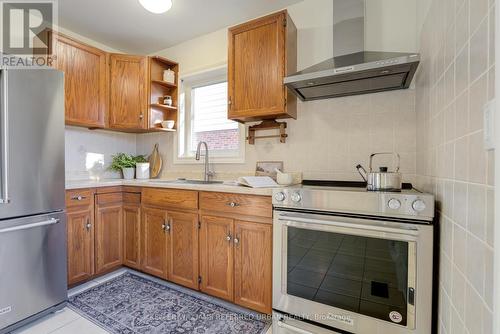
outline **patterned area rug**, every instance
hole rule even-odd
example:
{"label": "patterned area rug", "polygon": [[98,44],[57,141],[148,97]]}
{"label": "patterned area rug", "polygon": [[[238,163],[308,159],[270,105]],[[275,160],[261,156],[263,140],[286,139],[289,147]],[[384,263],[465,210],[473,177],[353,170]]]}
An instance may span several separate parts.
{"label": "patterned area rug", "polygon": [[125,334],[146,333],[157,334],[172,333],[221,334],[225,333],[252,334],[264,334],[270,325],[269,319],[262,315],[249,311],[202,294],[167,283],[161,283],[127,272],[122,275],[70,298],[68,303],[72,309],[111,333],[116,334]]}

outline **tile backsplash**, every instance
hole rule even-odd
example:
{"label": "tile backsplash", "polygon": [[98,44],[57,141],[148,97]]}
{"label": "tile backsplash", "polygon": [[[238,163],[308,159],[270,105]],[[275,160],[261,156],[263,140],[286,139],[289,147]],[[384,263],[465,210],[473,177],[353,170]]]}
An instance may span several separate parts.
{"label": "tile backsplash", "polygon": [[435,194],[438,202],[441,235],[439,249],[440,254],[439,291],[439,333],[492,334],[493,286],[493,203],[494,189],[493,184],[494,154],[485,150],[483,146],[483,105],[494,96],[494,13],[493,0],[434,0],[424,24],[421,36],[421,52],[422,60],[416,79],[417,150],[417,185],[424,190]]}
{"label": "tile backsplash", "polygon": [[[282,144],[276,139],[257,140],[254,145],[246,144],[245,164],[215,164],[211,167],[216,173],[216,179],[233,179],[238,176],[254,174],[257,161],[283,161],[285,171],[302,171],[305,178],[339,179],[344,180],[361,180],[355,168],[359,162],[367,167],[369,155],[373,152],[388,151],[398,151],[401,155],[401,169],[405,181],[413,182],[416,171],[416,132],[415,89],[316,101],[298,104],[298,120],[286,120],[288,137],[286,143]],[[155,133],[137,136],[137,152],[143,154],[149,153],[156,142],[160,144],[160,148],[164,161],[162,176],[167,178],[179,176],[201,178],[202,166],[194,164],[174,164],[174,133]],[[393,160],[381,159],[379,163],[390,166]]]}
{"label": "tile backsplash", "polygon": [[83,128],[67,126],[65,130],[65,146],[66,168],[66,179],[71,180],[105,178],[116,178],[121,176],[117,173],[106,170],[111,161],[111,155],[120,152],[135,154],[136,150],[136,141],[137,135],[133,134],[115,132],[99,130],[90,130]]}

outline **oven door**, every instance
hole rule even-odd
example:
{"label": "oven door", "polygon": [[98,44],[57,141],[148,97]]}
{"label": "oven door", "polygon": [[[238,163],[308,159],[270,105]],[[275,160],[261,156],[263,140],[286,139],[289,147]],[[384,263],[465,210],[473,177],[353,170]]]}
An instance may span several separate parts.
{"label": "oven door", "polygon": [[[430,333],[432,281],[432,226],[359,218],[279,211],[275,211],[274,232],[273,309],[297,316],[335,328],[354,333]],[[428,312],[423,310],[421,316],[428,314],[428,324],[421,323],[416,331],[416,307],[418,303],[427,304]],[[417,282],[417,247],[427,262],[428,269],[422,268],[422,282]],[[421,297],[416,285],[422,292]],[[424,262],[420,261],[420,265],[424,267]]]}

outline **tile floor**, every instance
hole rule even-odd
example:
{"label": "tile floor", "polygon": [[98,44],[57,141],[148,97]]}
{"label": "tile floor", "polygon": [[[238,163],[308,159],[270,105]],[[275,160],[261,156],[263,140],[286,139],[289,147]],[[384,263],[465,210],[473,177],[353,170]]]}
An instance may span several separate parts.
{"label": "tile floor", "polygon": [[[106,334],[108,332],[66,307],[59,312],[49,315],[21,328],[10,333],[12,334]],[[78,286],[68,291],[68,295],[71,296],[85,290],[109,280],[126,272],[129,269],[121,269]],[[271,327],[267,333],[268,334],[272,334]]]}

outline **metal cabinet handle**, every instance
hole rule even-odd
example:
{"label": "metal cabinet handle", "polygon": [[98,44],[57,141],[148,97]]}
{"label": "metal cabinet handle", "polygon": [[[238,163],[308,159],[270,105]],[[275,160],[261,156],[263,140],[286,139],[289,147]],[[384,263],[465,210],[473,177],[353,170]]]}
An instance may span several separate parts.
{"label": "metal cabinet handle", "polygon": [[3,165],[1,167],[1,193],[0,204],[6,204],[10,202],[9,197],[8,177],[9,175],[9,148],[8,105],[8,70],[1,70],[2,94],[1,98],[2,102],[0,107],[1,109],[1,116],[2,128],[1,133],[2,137],[1,140],[2,142],[1,153]]}
{"label": "metal cabinet handle", "polygon": [[232,238],[231,234],[228,234],[225,239],[227,240],[225,241],[231,242]]}
{"label": "metal cabinet handle", "polygon": [[239,244],[239,242],[240,242],[238,237],[235,237],[233,240],[233,241],[235,245]]}
{"label": "metal cabinet handle", "polygon": [[140,120],[142,120],[144,116],[142,115],[144,114],[140,114],[139,117]]}
{"label": "metal cabinet handle", "polygon": [[231,203],[227,203],[227,205],[234,208],[235,207],[239,206],[241,204],[239,204],[235,202],[229,202]]}
{"label": "metal cabinet handle", "polygon": [[87,219],[87,223],[86,223],[85,227],[87,230],[88,232],[90,230],[92,226],[89,220],[90,219]]}
{"label": "metal cabinet handle", "polygon": [[56,224],[60,222],[60,219],[52,218],[50,219],[45,221],[33,223],[25,225],[18,226],[0,229],[0,233],[14,232],[17,231],[29,229],[39,227]]}
{"label": "metal cabinet handle", "polygon": [[165,222],[162,224],[162,228],[164,231],[165,232],[170,232],[171,227],[170,224],[170,220],[167,218]]}
{"label": "metal cabinet handle", "polygon": [[83,199],[87,199],[86,198],[85,196],[77,195],[72,197],[71,196],[71,200],[82,201]]}

